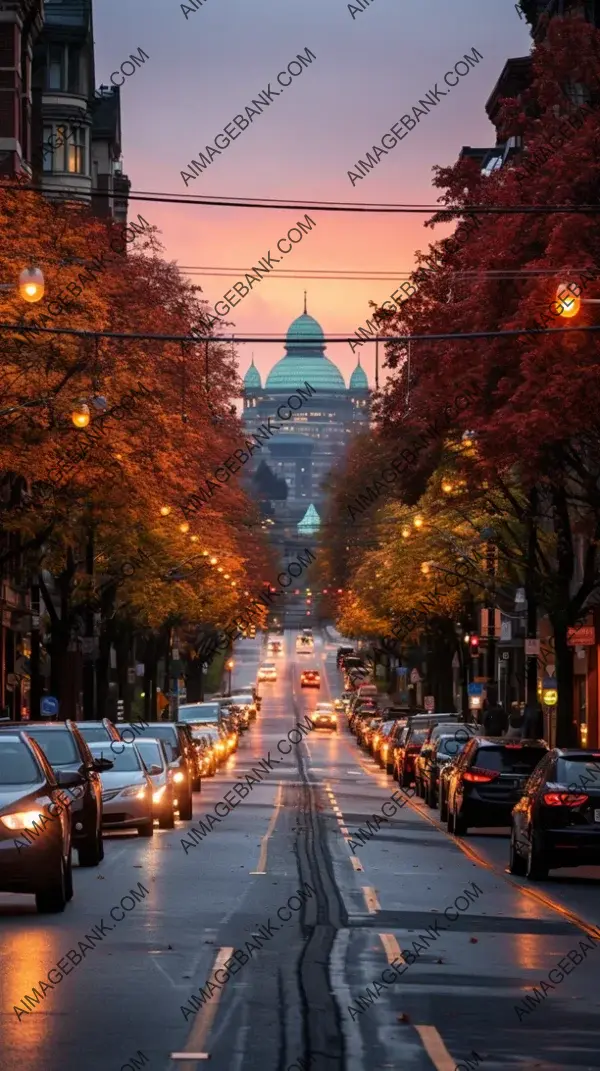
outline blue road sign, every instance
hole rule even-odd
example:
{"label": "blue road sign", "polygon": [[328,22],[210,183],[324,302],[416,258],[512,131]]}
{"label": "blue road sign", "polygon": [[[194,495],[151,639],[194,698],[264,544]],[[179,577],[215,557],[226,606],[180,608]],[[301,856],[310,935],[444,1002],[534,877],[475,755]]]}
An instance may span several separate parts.
{"label": "blue road sign", "polygon": [[50,716],[58,714],[59,708],[59,701],[54,696],[46,696],[42,698],[41,705],[41,713],[45,715],[50,715]]}
{"label": "blue road sign", "polygon": [[468,684],[468,695],[475,696],[481,696],[483,692],[483,684],[474,682]]}

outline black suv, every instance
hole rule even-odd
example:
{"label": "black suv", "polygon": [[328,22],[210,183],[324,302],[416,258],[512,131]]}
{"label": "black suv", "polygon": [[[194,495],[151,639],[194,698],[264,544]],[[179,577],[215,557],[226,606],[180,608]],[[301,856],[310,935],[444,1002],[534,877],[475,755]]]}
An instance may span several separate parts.
{"label": "black suv", "polygon": [[474,737],[466,745],[459,758],[453,765],[449,776],[448,793],[448,831],[458,836],[465,835],[469,827],[509,826],[511,822],[511,811],[521,798],[525,784],[540,760],[548,753],[548,747],[543,741],[521,740],[508,740],[504,737]]}
{"label": "black suv", "polygon": [[[173,772],[173,779],[178,800],[179,817],[183,820],[191,820],[193,816],[193,786],[197,777],[197,765],[196,750],[191,742],[185,726],[172,722],[152,721],[145,722],[143,730],[137,729],[138,734],[162,740],[167,746],[170,768]],[[130,732],[136,723],[120,723],[118,727],[122,735],[127,728]]]}
{"label": "black suv", "polygon": [[97,866],[104,856],[102,833],[102,790],[100,772],[111,768],[112,764],[106,760],[95,760],[75,721],[67,720],[63,722],[41,722],[37,721],[2,723],[0,730],[14,732],[25,731],[39,745],[55,774],[60,771],[79,773],[86,781],[73,792],[69,807],[71,815],[72,843],[78,853],[78,860],[81,867]]}

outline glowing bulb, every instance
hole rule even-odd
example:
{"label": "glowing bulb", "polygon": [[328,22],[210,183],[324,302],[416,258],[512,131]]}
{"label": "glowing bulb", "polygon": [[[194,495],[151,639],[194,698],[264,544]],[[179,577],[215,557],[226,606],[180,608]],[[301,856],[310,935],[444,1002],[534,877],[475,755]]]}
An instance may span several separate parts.
{"label": "glowing bulb", "polygon": [[209,552],[207,550],[203,550],[202,553],[203,556],[207,557],[209,556]]}
{"label": "glowing bulb", "polygon": [[35,303],[41,300],[44,295],[45,286],[43,274],[40,269],[34,268],[23,269],[19,276],[19,289],[20,295],[27,303]]}
{"label": "glowing bulb", "polygon": [[429,574],[430,570],[430,564],[427,562],[423,562],[421,565],[421,572],[425,575]]}
{"label": "glowing bulb", "polygon": [[580,310],[581,304],[581,298],[573,293],[568,287],[574,285],[561,283],[557,289],[556,296],[556,303],[559,307],[557,315],[566,318],[571,318],[577,315]]}
{"label": "glowing bulb", "polygon": [[420,528],[423,526],[424,522],[423,518],[420,514],[414,517],[413,523],[416,528]]}
{"label": "glowing bulb", "polygon": [[442,485],[442,491],[447,494],[451,493],[453,489],[453,484],[448,481],[443,481],[441,487]]}
{"label": "glowing bulb", "polygon": [[218,566],[217,570],[219,573],[223,573],[223,567]]}
{"label": "glowing bulb", "polygon": [[188,532],[190,527],[189,523],[187,522],[183,522],[179,527],[180,532],[184,533],[184,534]]}
{"label": "glowing bulb", "polygon": [[226,579],[230,579],[230,574],[226,573],[224,575],[225,580]]}
{"label": "glowing bulb", "polygon": [[213,566],[217,564],[218,560],[216,557],[211,557],[210,560],[211,565],[213,565]]}
{"label": "glowing bulb", "polygon": [[190,538],[192,542],[197,542],[199,539],[199,537],[195,534],[190,537]]}
{"label": "glowing bulb", "polygon": [[406,539],[410,537],[411,533],[411,529],[407,526],[405,526],[404,528],[403,526],[401,533],[403,538]]}
{"label": "glowing bulb", "polygon": [[171,507],[165,505],[160,508],[160,514],[164,517],[168,516],[171,512]]}
{"label": "glowing bulb", "polygon": [[86,428],[90,421],[90,411],[88,405],[84,402],[77,402],[72,411],[71,418],[74,425],[79,428]]}

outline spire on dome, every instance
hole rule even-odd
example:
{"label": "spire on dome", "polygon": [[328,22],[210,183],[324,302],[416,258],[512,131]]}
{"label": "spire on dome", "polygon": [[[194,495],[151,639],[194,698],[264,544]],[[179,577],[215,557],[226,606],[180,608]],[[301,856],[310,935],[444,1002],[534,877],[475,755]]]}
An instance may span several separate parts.
{"label": "spire on dome", "polygon": [[307,315],[307,292],[305,289],[304,294],[304,315]]}

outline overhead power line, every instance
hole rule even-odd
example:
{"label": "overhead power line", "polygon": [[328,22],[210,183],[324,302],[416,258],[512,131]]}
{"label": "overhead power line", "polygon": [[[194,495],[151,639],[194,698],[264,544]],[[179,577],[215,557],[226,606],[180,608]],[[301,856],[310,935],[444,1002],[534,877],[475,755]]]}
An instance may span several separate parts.
{"label": "overhead power line", "polygon": [[[95,331],[66,328],[29,327],[23,323],[15,324],[0,323],[0,331],[23,333],[66,335],[92,339],[99,338],[110,338],[122,341],[152,340],[157,341],[196,344],[207,342],[224,343],[267,343],[284,344],[289,341],[286,335],[239,336],[233,333],[219,336],[211,335],[176,335],[112,332],[99,330]],[[491,331],[460,333],[418,334],[396,336],[376,335],[362,341],[387,343],[394,342],[405,344],[409,342],[428,341],[462,341],[488,339],[502,337],[518,337],[522,335],[537,335],[562,334],[570,332],[591,333],[600,332],[600,325],[567,326],[569,327],[549,328],[528,327]],[[302,344],[320,346],[330,344],[356,342],[356,335],[336,335],[314,337],[308,336],[302,339]]]}
{"label": "overhead power line", "polygon": [[[348,202],[288,201],[273,201],[268,199],[197,197],[181,194],[129,192],[117,195],[119,200],[223,207],[250,208],[264,210],[284,210],[328,212],[412,214],[434,214],[447,215],[450,223],[454,217],[474,215],[567,214],[596,214],[600,212],[600,205],[528,205],[506,206],[474,205],[407,205],[365,204]],[[0,183],[0,187],[14,192],[33,192],[52,195],[54,200],[59,200],[56,194],[75,195],[77,200],[82,200],[81,188],[64,186],[58,188],[52,186]],[[114,192],[94,188],[85,192],[96,197],[115,197]]]}

